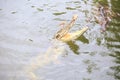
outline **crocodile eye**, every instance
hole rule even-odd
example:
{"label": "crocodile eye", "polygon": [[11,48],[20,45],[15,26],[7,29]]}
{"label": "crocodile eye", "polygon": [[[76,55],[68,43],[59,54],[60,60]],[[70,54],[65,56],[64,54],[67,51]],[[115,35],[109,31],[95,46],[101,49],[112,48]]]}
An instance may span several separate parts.
{"label": "crocodile eye", "polygon": [[54,37],[59,38],[61,36],[58,34]]}

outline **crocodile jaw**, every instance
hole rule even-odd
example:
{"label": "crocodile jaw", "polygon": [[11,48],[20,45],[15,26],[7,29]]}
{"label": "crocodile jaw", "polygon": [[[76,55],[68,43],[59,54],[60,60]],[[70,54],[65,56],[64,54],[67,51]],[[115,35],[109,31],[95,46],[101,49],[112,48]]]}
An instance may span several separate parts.
{"label": "crocodile jaw", "polygon": [[86,27],[78,31],[71,33],[69,33],[64,36],[60,39],[61,41],[66,42],[77,39],[79,37],[83,34],[88,30],[88,27]]}

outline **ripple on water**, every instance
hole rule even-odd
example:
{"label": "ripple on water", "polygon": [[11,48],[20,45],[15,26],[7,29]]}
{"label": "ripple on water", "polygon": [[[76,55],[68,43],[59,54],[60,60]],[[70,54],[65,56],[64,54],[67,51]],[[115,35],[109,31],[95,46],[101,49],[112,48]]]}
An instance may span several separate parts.
{"label": "ripple on water", "polygon": [[[27,1],[21,0],[23,1],[15,1],[16,4],[11,5],[13,2],[6,0],[6,2],[1,0],[0,11],[3,14],[0,14],[1,18],[0,19],[0,78],[3,80],[28,80],[32,77],[34,80],[38,78],[38,79],[49,80],[111,80],[120,79],[119,76],[120,68],[119,70],[120,59],[119,55],[120,51],[120,38],[119,29],[120,31],[119,22],[119,18],[114,16],[112,21],[106,31],[107,32],[101,33],[100,30],[100,25],[98,25],[93,18],[93,22],[89,23],[85,22],[87,18],[88,18],[92,15],[91,9],[96,5],[91,5],[93,0],[81,1],[76,0],[74,1],[62,0],[54,1],[50,0],[46,2],[45,0],[37,1],[33,1],[31,0]],[[80,38],[77,40],[64,45],[58,44],[60,42],[50,42],[49,37],[53,35],[56,31],[58,27],[55,26],[61,21],[70,21],[71,17],[74,14],[78,14],[79,18],[77,22],[75,23],[75,27],[72,28],[73,30],[82,29],[80,28],[88,24],[90,29]],[[118,14],[119,7],[115,6],[119,4],[119,0],[109,2],[109,6],[111,2],[112,4],[111,9],[117,13]],[[62,56],[63,53],[68,53],[68,55],[66,56]],[[56,47],[56,45],[60,46],[61,47]],[[3,3],[7,3],[5,4],[3,6]]]}

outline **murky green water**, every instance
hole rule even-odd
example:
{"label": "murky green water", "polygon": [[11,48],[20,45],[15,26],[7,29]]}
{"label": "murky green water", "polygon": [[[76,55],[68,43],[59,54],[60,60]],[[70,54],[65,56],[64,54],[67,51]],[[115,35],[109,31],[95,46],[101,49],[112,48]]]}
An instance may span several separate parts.
{"label": "murky green water", "polygon": [[[120,9],[119,0],[56,0],[17,0],[13,1],[9,0],[1,0],[0,3],[0,79],[3,80],[120,80],[120,32],[119,34],[120,26]],[[67,21],[69,22],[74,14],[78,14],[78,19],[75,24],[71,31],[75,31],[82,28],[82,27],[89,26],[89,30],[82,36],[76,40],[71,42],[65,43],[58,41],[52,39],[54,34],[60,29],[59,24],[63,21]],[[94,16],[95,11],[98,7],[98,1],[102,5],[108,7],[112,12],[112,16],[107,28],[104,32],[101,32],[101,25],[97,23],[91,19],[91,22],[86,22],[89,18]]]}

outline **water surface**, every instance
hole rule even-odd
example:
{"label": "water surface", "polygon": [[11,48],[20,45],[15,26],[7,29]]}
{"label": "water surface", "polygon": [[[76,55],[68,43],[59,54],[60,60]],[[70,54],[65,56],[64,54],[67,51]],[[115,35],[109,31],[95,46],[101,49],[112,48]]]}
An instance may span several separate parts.
{"label": "water surface", "polygon": [[[119,34],[120,19],[119,0],[56,0],[28,0],[15,0],[14,2],[10,0],[1,0],[0,3],[0,78],[3,80],[119,80],[120,78],[120,48],[120,32]],[[81,29],[82,27],[89,26],[89,30],[82,36],[76,40],[68,43],[65,43],[58,41],[52,39],[54,34],[60,29],[59,24],[63,21],[67,21],[69,22],[74,14],[78,14],[78,19],[75,24],[71,31],[75,31]],[[94,16],[94,9],[98,9],[98,2],[104,6],[108,7],[112,10],[113,14],[111,21],[108,25],[107,30],[101,33],[101,26],[93,20],[94,21],[90,22],[85,21],[90,18],[88,17]]]}

